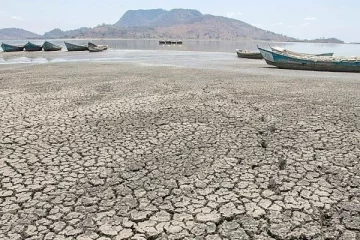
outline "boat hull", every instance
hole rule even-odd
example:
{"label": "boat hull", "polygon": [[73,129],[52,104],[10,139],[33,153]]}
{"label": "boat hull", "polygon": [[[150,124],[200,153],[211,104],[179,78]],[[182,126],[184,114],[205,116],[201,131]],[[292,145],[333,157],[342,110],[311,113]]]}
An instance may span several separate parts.
{"label": "boat hull", "polygon": [[290,57],[286,55],[281,54],[274,52],[259,48],[259,49],[265,60],[267,64],[283,69],[304,70],[318,71],[341,72],[360,72],[360,60],[348,61],[332,61],[331,58],[325,57],[314,59],[309,59]]}
{"label": "boat hull", "polygon": [[1,46],[4,52],[11,52],[22,51],[24,50],[24,46],[9,45],[9,44],[2,43]]}
{"label": "boat hull", "polygon": [[100,52],[104,50],[104,49],[98,46],[99,47],[88,47],[88,50],[91,52]]}
{"label": "boat hull", "polygon": [[43,50],[46,51],[59,51],[63,48],[61,46],[57,45],[54,44],[47,41],[46,40],[42,46]]}
{"label": "boat hull", "polygon": [[88,50],[91,52],[100,52],[108,49],[108,46],[106,45],[97,45],[93,43],[89,42],[88,45]]}
{"label": "boat hull", "polygon": [[68,51],[86,51],[88,50],[88,46],[82,45],[77,45],[66,42],[64,42]]}
{"label": "boat hull", "polygon": [[240,50],[236,50],[237,56],[240,58],[257,59],[263,59],[263,57],[260,52],[245,52]]}
{"label": "boat hull", "polygon": [[42,51],[42,46],[34,44],[30,42],[28,42],[24,47],[25,51]]}

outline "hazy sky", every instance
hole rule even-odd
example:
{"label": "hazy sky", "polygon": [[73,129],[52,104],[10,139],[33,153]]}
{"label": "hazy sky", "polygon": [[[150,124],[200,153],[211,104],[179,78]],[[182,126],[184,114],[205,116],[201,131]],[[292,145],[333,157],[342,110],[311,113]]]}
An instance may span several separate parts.
{"label": "hazy sky", "polygon": [[162,8],[168,10],[175,8],[197,9],[204,14],[209,14],[234,18],[238,19],[261,28],[301,39],[311,39],[323,37],[336,37],[348,42],[360,42],[359,20],[360,0],[303,0],[299,1],[287,0],[219,0],[215,1],[185,0],[178,1],[166,0],[62,0],[0,0],[0,28],[15,27],[23,28],[41,34],[56,28],[66,30],[75,29],[83,26],[92,27],[102,23],[113,24],[128,10]]}

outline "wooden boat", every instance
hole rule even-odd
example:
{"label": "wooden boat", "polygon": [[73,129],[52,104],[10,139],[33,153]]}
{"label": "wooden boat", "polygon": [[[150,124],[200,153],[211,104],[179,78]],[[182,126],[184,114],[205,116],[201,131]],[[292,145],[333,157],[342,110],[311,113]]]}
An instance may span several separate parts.
{"label": "wooden boat", "polygon": [[25,51],[42,51],[42,47],[41,45],[37,45],[30,42],[28,42],[24,47]]}
{"label": "wooden boat", "polygon": [[171,40],[167,40],[166,39],[165,44],[171,44],[173,42]]}
{"label": "wooden boat", "polygon": [[88,46],[84,45],[77,45],[66,42],[64,42],[68,51],[86,51],[88,50]]}
{"label": "wooden boat", "polygon": [[159,40],[159,44],[166,44],[166,41],[164,40]]}
{"label": "wooden boat", "polygon": [[319,71],[342,72],[360,72],[360,57],[340,57],[318,56],[295,56],[267,50],[259,47],[259,50],[265,60],[267,64],[278,67],[284,69],[307,70]]}
{"label": "wooden boat", "polygon": [[24,47],[23,45],[11,45],[3,43],[1,44],[1,48],[2,48],[4,52],[8,52],[23,51]]}
{"label": "wooden boat", "polygon": [[178,40],[177,42],[176,40],[176,44],[177,44],[181,45],[183,43],[182,40]]}
{"label": "wooden boat", "polygon": [[311,54],[295,52],[282,48],[278,47],[271,47],[270,45],[270,47],[273,51],[282,53],[287,54],[298,56],[333,56],[334,53],[327,53],[315,54]]}
{"label": "wooden boat", "polygon": [[91,52],[98,52],[103,51],[103,47],[97,45],[89,42],[88,45],[88,50]]}
{"label": "wooden boat", "polygon": [[53,43],[47,41],[46,40],[42,46],[43,50],[46,51],[60,51],[62,48],[62,46],[53,44]]}
{"label": "wooden boat", "polygon": [[106,45],[97,45],[93,43],[89,42],[88,45],[88,50],[91,52],[101,52],[99,51],[107,50],[108,48],[108,46]]}
{"label": "wooden boat", "polygon": [[258,59],[263,59],[263,57],[260,52],[255,52],[244,50],[242,50],[236,49],[237,56],[241,58]]}

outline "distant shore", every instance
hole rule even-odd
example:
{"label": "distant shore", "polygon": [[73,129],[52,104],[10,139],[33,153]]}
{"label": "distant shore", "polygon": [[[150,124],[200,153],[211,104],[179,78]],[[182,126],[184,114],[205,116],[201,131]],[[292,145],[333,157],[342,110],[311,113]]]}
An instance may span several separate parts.
{"label": "distant shore", "polygon": [[[96,40],[154,40],[154,41],[170,39],[180,39],[184,41],[246,41],[267,42],[287,42],[292,43],[290,42],[309,43],[325,43],[342,44],[346,43],[344,41],[336,39],[337,40],[329,40],[325,39],[323,40],[319,39],[311,40],[303,40],[281,41],[272,40],[256,39],[246,39],[248,38],[240,39],[234,39],[236,40],[228,39],[196,39],[192,38],[188,39],[184,38],[109,38],[87,37],[85,38],[38,38],[16,39],[0,39],[0,43],[2,40],[3,42],[10,41],[19,41],[24,40],[22,41],[35,40],[61,40],[65,41],[78,40],[89,40],[87,39]],[[351,42],[348,44],[360,44],[360,43],[355,42]]]}

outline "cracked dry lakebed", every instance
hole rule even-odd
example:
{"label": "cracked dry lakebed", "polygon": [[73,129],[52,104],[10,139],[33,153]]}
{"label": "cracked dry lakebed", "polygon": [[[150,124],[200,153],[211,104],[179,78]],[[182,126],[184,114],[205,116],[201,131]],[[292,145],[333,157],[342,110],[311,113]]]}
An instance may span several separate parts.
{"label": "cracked dry lakebed", "polygon": [[0,65],[0,240],[33,239],[61,240],[182,239],[228,240],[233,239],[253,240],[278,239],[327,239],[356,240],[360,238],[360,74],[280,70],[267,67],[263,61],[245,60],[230,57],[227,61],[191,66],[185,61],[177,66],[135,62],[85,62]]}

